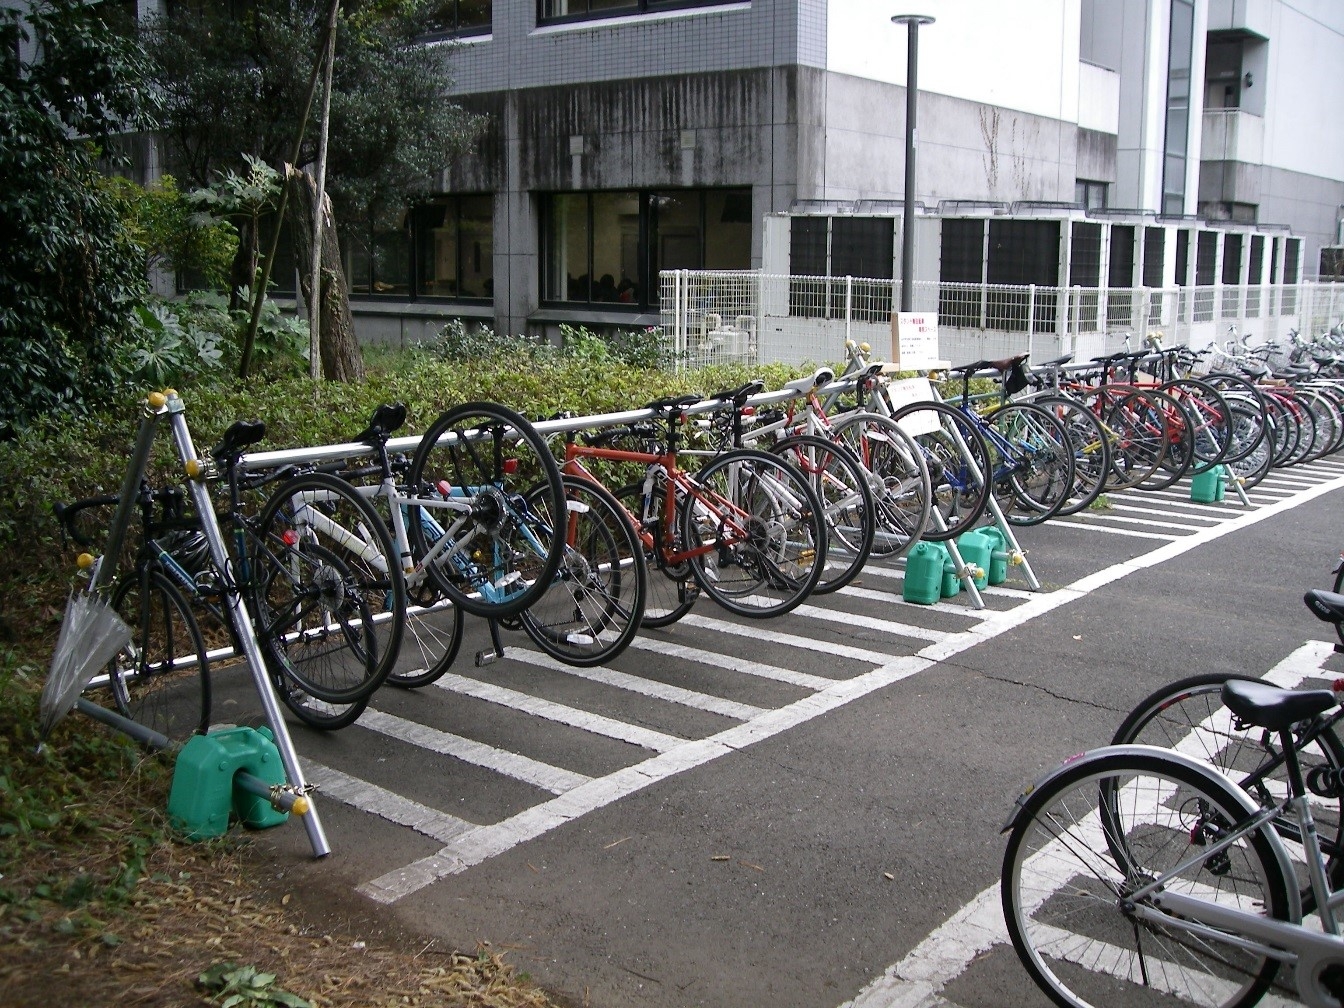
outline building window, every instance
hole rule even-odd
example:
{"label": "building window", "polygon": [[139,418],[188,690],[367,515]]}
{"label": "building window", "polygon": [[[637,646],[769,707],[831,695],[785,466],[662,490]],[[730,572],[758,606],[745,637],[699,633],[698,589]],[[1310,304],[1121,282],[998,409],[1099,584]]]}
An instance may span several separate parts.
{"label": "building window", "polygon": [[1102,226],[1096,223],[1074,222],[1071,227],[1071,246],[1069,258],[1069,286],[1094,287],[1099,286],[1101,270],[1102,246]]}
{"label": "building window", "polygon": [[416,294],[422,296],[489,300],[493,295],[493,197],[489,195],[441,196],[416,208],[414,216],[416,274]]}
{"label": "building window", "polygon": [[1147,287],[1162,287],[1164,280],[1165,251],[1166,243],[1166,229],[1159,227],[1144,227],[1142,283]]}
{"label": "building window", "polygon": [[350,294],[355,295],[390,295],[405,298],[410,294],[410,245],[407,222],[404,217],[397,227],[376,227],[368,234],[354,236],[344,250],[346,273]]}
{"label": "building window", "polygon": [[432,36],[466,36],[488,34],[491,30],[492,0],[436,0],[428,6],[426,17],[426,34]]}
{"label": "building window", "polygon": [[685,269],[733,270],[751,267],[751,198],[750,189],[717,189],[713,190],[642,190],[555,194],[545,198],[542,215],[544,255],[543,300],[552,303],[600,303],[646,309],[658,305],[658,275],[662,270]]}
{"label": "building window", "polygon": [[1185,213],[1185,179],[1190,128],[1191,74],[1193,54],[1194,0],[1171,0],[1167,101],[1162,179],[1162,212],[1167,215],[1178,216]]}
{"label": "building window", "polygon": [[551,23],[654,13],[687,8],[721,5],[736,0],[538,0],[538,23]]}
{"label": "building window", "polygon": [[1075,183],[1075,194],[1074,201],[1086,209],[1100,209],[1108,206],[1108,192],[1109,184],[1105,182],[1079,179]]}

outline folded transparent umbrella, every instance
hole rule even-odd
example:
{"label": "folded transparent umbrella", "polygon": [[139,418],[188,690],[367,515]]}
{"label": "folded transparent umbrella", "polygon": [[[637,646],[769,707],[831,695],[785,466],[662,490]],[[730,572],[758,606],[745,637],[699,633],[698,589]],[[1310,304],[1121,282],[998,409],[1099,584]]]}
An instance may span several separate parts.
{"label": "folded transparent umbrella", "polygon": [[51,730],[73,707],[79,696],[102,667],[131,642],[132,630],[103,599],[87,592],[73,592],[68,602],[48,676],[40,700],[40,735],[44,740]]}

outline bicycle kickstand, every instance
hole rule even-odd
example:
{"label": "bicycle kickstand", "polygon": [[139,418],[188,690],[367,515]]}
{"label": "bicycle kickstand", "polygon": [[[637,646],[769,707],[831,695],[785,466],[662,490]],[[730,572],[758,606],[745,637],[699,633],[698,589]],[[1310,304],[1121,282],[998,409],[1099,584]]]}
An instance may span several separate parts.
{"label": "bicycle kickstand", "polygon": [[488,623],[491,640],[491,648],[478,651],[475,657],[475,666],[479,668],[487,665],[504,656],[504,651],[500,631],[500,624],[498,618],[488,617]]}

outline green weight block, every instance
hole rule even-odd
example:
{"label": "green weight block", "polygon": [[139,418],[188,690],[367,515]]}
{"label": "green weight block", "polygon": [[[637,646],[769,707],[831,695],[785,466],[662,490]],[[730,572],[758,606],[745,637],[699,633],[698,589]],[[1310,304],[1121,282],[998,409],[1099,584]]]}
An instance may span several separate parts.
{"label": "green weight block", "polygon": [[287,820],[288,813],[274,809],[266,799],[234,786],[234,777],[241,770],[271,785],[284,785],[286,776],[270,730],[241,726],[222,729],[203,735],[193,736],[178,753],[168,803],[169,820],[190,840],[223,836],[233,818],[254,829],[277,825]]}

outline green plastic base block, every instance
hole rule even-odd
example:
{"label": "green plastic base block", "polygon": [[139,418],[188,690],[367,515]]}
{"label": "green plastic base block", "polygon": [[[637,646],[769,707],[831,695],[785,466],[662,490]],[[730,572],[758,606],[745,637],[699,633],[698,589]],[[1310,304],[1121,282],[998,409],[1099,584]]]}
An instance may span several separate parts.
{"label": "green plastic base block", "polygon": [[234,775],[243,770],[271,785],[284,785],[286,776],[270,730],[239,726],[221,729],[192,737],[178,753],[168,803],[168,818],[187,839],[196,840],[223,836],[233,818],[252,828],[265,828],[285,822],[289,813],[275,810],[267,800],[234,786]]}

